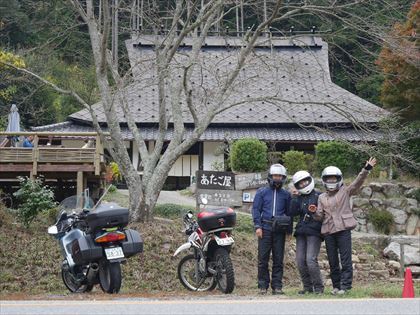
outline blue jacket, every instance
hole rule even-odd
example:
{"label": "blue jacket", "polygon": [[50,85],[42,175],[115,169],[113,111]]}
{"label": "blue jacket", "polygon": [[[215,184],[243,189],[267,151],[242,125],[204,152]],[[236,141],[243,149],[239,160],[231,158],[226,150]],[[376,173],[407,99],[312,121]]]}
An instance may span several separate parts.
{"label": "blue jacket", "polygon": [[[316,221],[314,220],[313,215],[308,209],[309,205],[313,204],[317,206],[320,193],[314,190],[310,194],[306,195],[300,195],[291,199],[289,214],[291,216],[299,216],[298,222],[295,228],[294,236],[302,235],[309,236],[307,235],[317,236],[321,237],[321,230],[322,222]],[[304,220],[306,214],[308,217]]]}
{"label": "blue jacket", "polygon": [[33,146],[33,144],[28,140],[30,139],[25,138],[25,140],[23,142],[23,147],[25,147],[32,148]]}
{"label": "blue jacket", "polygon": [[[257,192],[254,198],[252,213],[254,225],[255,229],[262,228],[262,229],[271,230],[272,228],[271,223],[264,221],[272,221],[273,216],[288,215],[289,206],[291,198],[290,193],[283,189],[275,189],[271,187],[261,187]],[[291,233],[292,225],[289,230],[289,233]]]}

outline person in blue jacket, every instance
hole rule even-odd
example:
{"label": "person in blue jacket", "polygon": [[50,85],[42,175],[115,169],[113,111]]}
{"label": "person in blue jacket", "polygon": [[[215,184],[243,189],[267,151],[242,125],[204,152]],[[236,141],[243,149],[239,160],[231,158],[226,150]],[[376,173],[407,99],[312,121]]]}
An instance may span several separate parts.
{"label": "person in blue jacket", "polygon": [[31,136],[27,137],[26,136],[23,142],[23,147],[28,148],[33,148],[33,143],[32,145],[33,137]]}
{"label": "person in blue jacket", "polygon": [[[270,167],[268,178],[269,186],[260,188],[257,192],[254,199],[252,213],[254,225],[258,242],[258,287],[261,294],[266,294],[270,284],[270,275],[268,267],[269,260],[271,252],[273,261],[272,270],[271,285],[273,294],[284,294],[282,290],[283,285],[282,281],[283,275],[283,263],[286,235],[292,233],[292,222],[287,214],[291,197],[290,193],[282,188],[287,178],[287,172],[285,167],[280,164],[275,164]],[[273,228],[273,220],[279,217],[283,219],[289,219],[289,223],[285,220],[288,225],[279,231]]]}
{"label": "person in blue jacket", "polygon": [[324,286],[318,263],[318,256],[322,240],[321,231],[322,223],[313,219],[313,213],[316,209],[320,193],[314,189],[314,180],[308,171],[297,171],[292,178],[293,186],[292,199],[290,205],[289,216],[299,216],[298,222],[295,228],[294,236],[296,237],[296,260],[301,279],[304,289],[298,292],[300,294],[311,293],[322,294],[324,291]]}

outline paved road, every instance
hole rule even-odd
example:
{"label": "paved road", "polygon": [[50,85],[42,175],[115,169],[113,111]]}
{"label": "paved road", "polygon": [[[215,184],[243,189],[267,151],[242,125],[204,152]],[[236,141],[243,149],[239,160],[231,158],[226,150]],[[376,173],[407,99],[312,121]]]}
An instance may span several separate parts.
{"label": "paved road", "polygon": [[316,300],[292,300],[279,298],[259,299],[243,298],[239,299],[209,299],[187,300],[160,300],[138,299],[127,299],[95,301],[0,301],[0,315],[29,315],[44,315],[48,314],[61,315],[76,315],[81,314],[92,315],[121,314],[125,315],[136,314],[199,314],[205,315],[210,314],[227,315],[240,314],[245,315],[249,314],[258,315],[280,314],[331,315],[337,314],[366,315],[376,314],[381,315],[395,314],[402,315],[420,315],[420,299],[340,299],[328,300],[324,299]]}

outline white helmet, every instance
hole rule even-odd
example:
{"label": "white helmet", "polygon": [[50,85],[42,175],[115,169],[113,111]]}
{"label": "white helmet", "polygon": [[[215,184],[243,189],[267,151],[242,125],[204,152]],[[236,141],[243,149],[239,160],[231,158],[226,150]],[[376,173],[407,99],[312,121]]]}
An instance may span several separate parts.
{"label": "white helmet", "polygon": [[[321,178],[324,185],[328,191],[333,191],[339,189],[343,184],[343,177],[342,173],[340,169],[334,166],[327,166],[322,172]],[[325,178],[330,176],[335,176],[337,179],[337,181],[333,183],[327,183]]]}
{"label": "white helmet", "polygon": [[[279,164],[274,164],[272,165],[271,165],[268,176],[268,181],[270,185],[270,186],[274,187],[281,188],[284,183],[286,180],[287,175],[287,171],[285,167],[283,165]],[[280,181],[278,180],[273,180],[272,176],[274,175],[282,175],[283,177]]]}
{"label": "white helmet", "polygon": [[[315,184],[315,183],[312,177],[309,172],[305,171],[298,171],[293,175],[292,180],[295,187],[300,193],[305,195],[309,194],[313,191]],[[309,180],[309,184],[308,184],[304,187],[299,187],[298,183],[305,179]]]}
{"label": "white helmet", "polygon": [[283,165],[279,164],[275,164],[271,165],[269,172],[270,175],[280,175],[287,176],[287,171],[285,167]]}

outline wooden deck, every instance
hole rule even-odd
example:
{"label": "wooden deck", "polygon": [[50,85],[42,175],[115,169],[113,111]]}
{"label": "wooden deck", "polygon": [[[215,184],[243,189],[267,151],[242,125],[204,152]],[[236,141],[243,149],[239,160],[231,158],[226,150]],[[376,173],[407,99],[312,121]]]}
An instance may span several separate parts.
{"label": "wooden deck", "polygon": [[[101,180],[101,172],[105,169],[103,153],[103,148],[99,136],[95,133],[47,133],[41,132],[37,133],[27,132],[22,132],[15,134],[0,132],[0,136],[33,136],[33,148],[19,147],[9,147],[11,146],[0,147],[0,179],[15,179],[17,175],[21,175],[25,173],[32,177],[42,174],[50,178],[60,179],[64,173],[68,173],[64,177],[69,178],[73,177],[77,184],[77,191],[80,192],[85,188],[87,176],[94,177],[99,181]],[[96,140],[93,148],[80,148],[45,145],[38,145],[40,138],[52,138],[57,139],[72,139],[83,140],[88,138]],[[74,173],[71,177],[69,173]]]}

